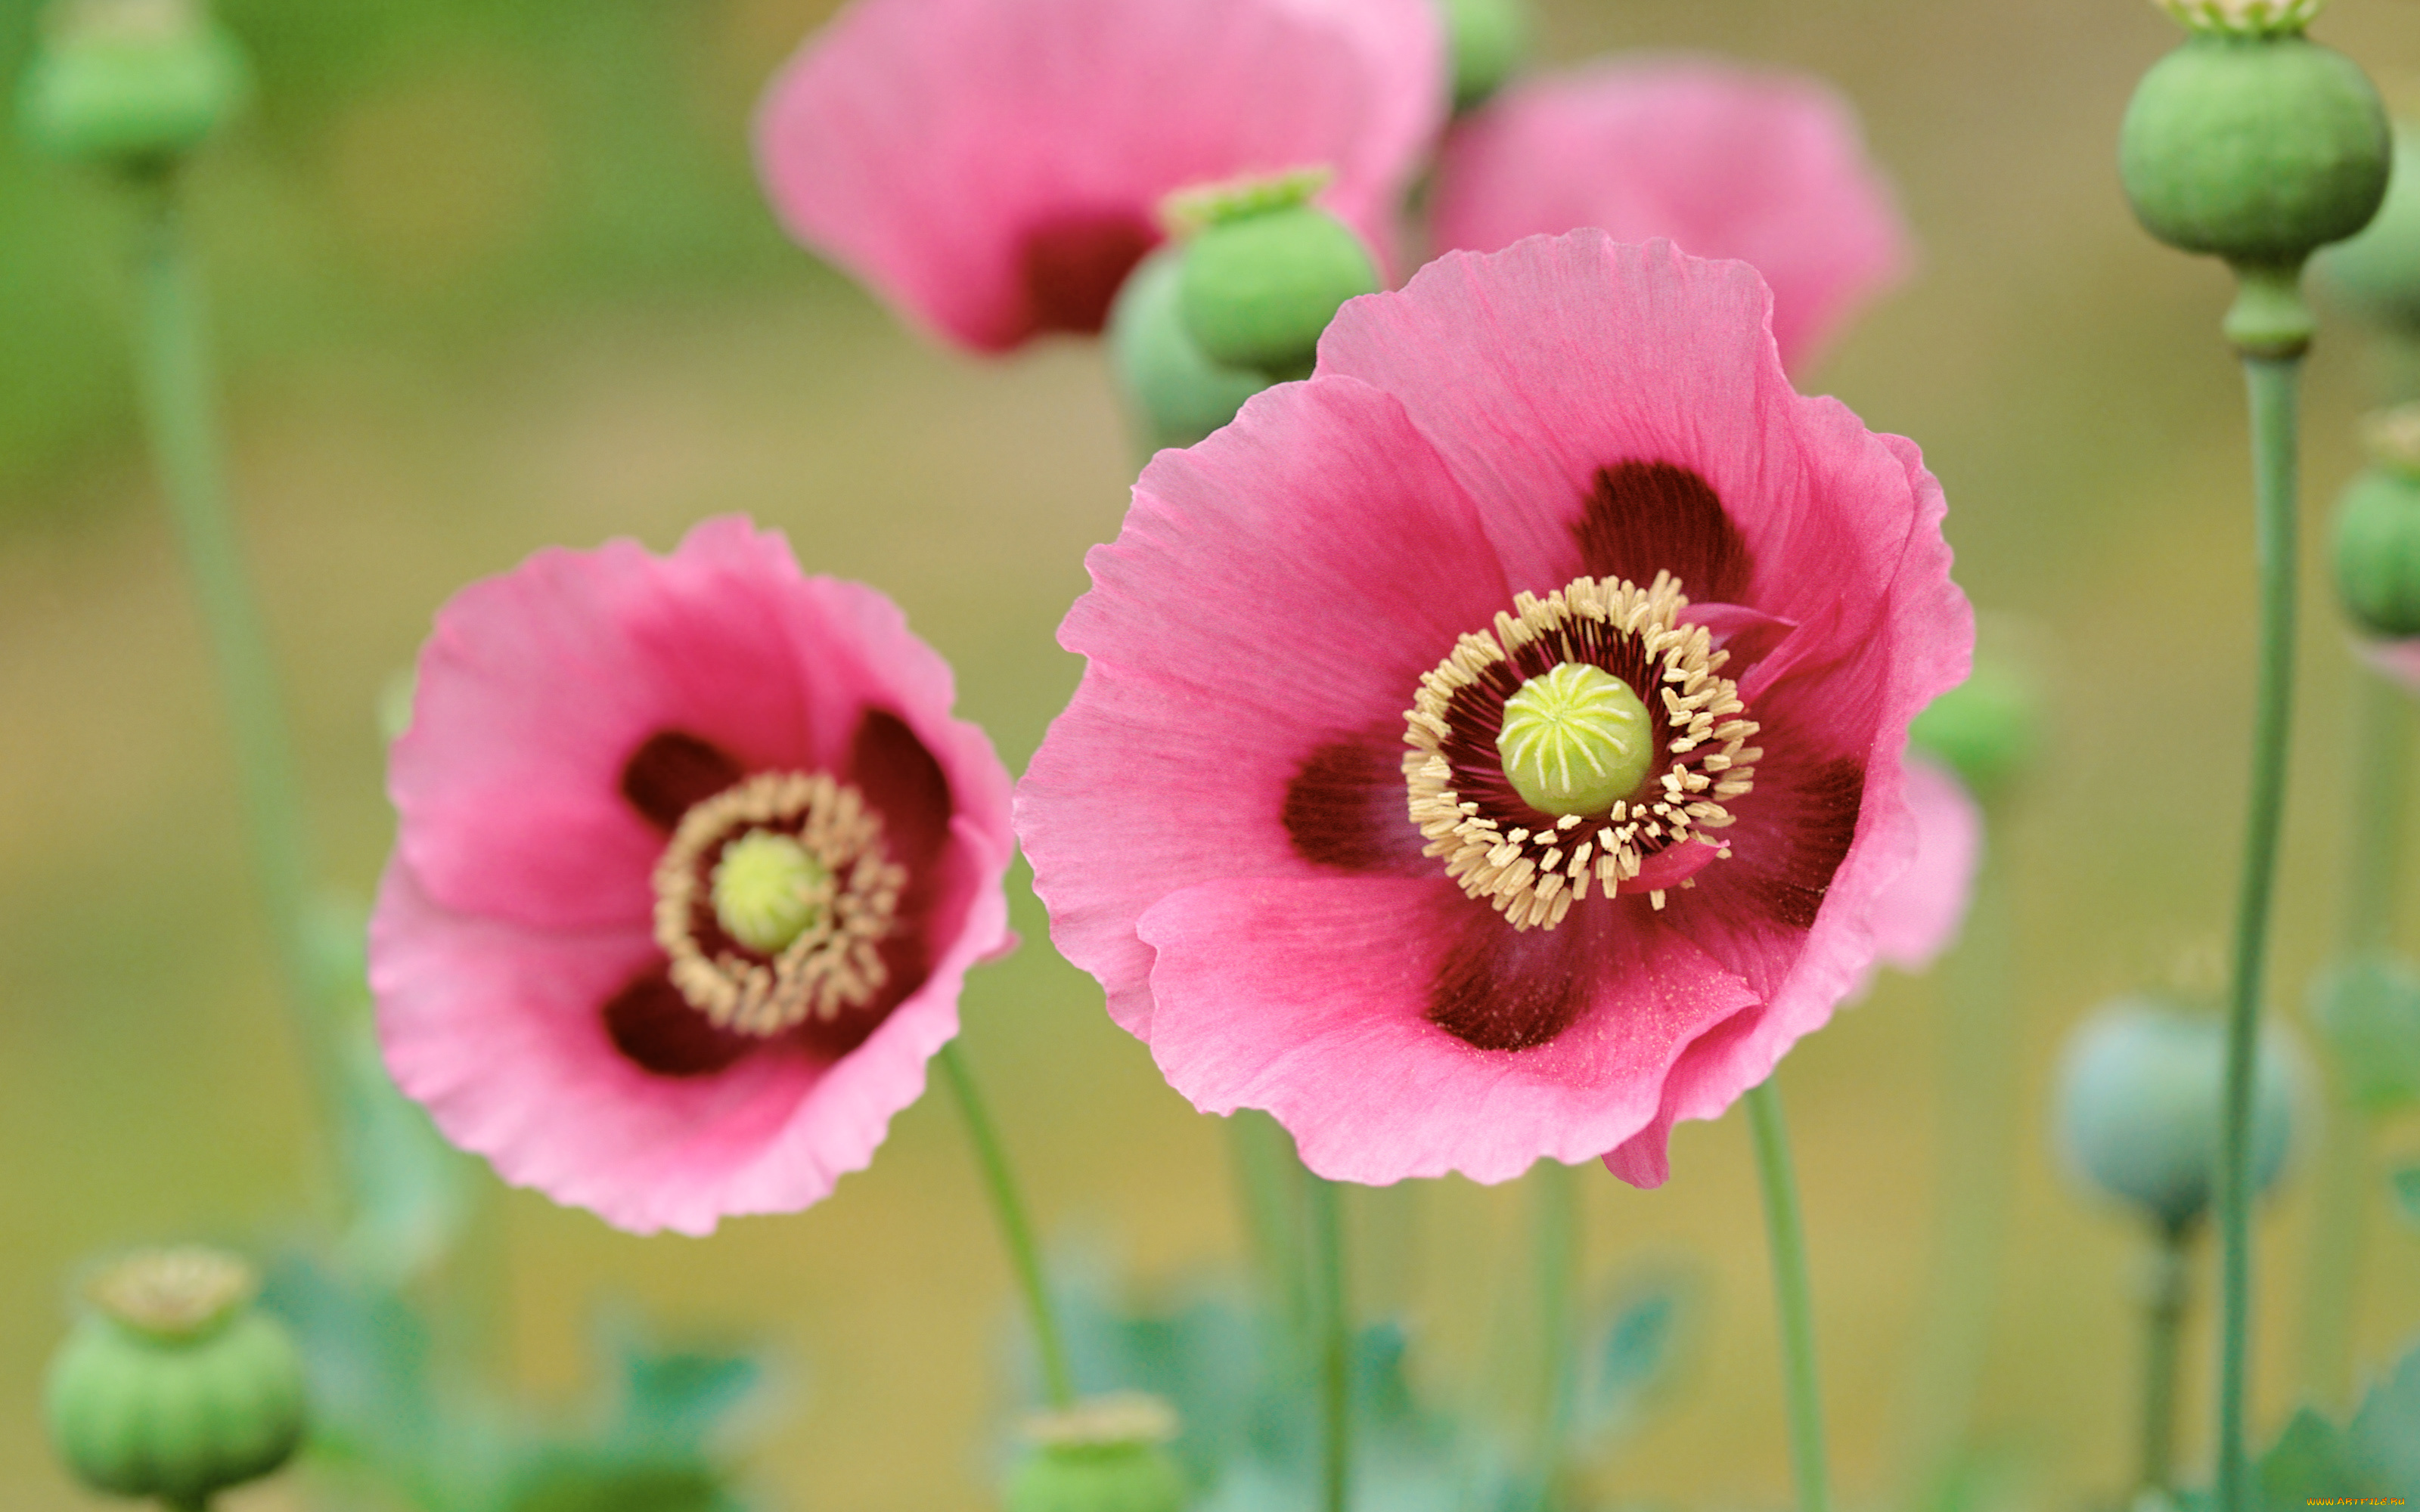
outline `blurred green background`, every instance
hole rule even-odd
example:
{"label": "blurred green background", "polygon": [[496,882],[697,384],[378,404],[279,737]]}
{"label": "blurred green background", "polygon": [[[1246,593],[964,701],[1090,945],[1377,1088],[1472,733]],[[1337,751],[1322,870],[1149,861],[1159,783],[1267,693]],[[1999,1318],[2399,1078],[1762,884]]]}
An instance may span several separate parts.
{"label": "blurred green background", "polygon": [[[332,882],[366,897],[390,838],[373,704],[449,592],[542,546],[629,534],[664,548],[698,516],[737,509],[787,529],[808,566],[879,584],[958,668],[962,706],[1020,767],[1078,674],[1052,628],[1083,582],[1082,549],[1115,533],[1132,468],[1098,351],[1068,342],[984,363],[927,347],[775,231],[751,180],[745,130],[762,82],[831,7],[808,0],[223,0],[259,65],[258,108],[195,174],[198,231],[213,280],[242,506]],[[1948,490],[1960,577],[1978,605],[2030,623],[2055,718],[2048,754],[1993,839],[2012,876],[2018,1094],[2028,1112],[1978,1422],[2035,1505],[2113,1498],[2127,1480],[2135,1387],[2134,1234],[2064,1185],[2040,1127],[2061,1033],[2096,1000],[2147,985],[2214,993],[2238,846],[2252,591],[2240,392],[2216,330],[2224,276],[2148,242],[2118,196],[2111,143],[2130,84],[2174,35],[2140,0],[1561,0],[1543,19],[1549,61],[1630,47],[1710,49],[1824,73],[1854,98],[1924,243],[1919,276],[1858,326],[1813,384],[1920,444]],[[0,1504],[39,1512],[87,1504],[48,1464],[35,1425],[39,1366],[62,1332],[70,1273],[96,1250],[194,1235],[257,1247],[306,1231],[323,1166],[244,880],[227,759],[192,613],[129,413],[123,208],[101,186],[0,142]],[[577,1396],[597,1310],[618,1298],[706,1335],[769,1337],[789,1365],[752,1474],[784,1506],[939,1512],[985,1505],[1012,1296],[952,1108],[932,1098],[902,1116],[874,1166],[807,1214],[732,1222],[711,1242],[632,1238],[522,1192],[500,1197],[490,1250],[512,1306],[506,1368],[539,1401]],[[1891,979],[1788,1060],[1840,1487],[1851,1506],[1896,1495],[1937,1195],[1941,983]],[[1238,1261],[1221,1131],[1169,1091],[1084,978],[1057,960],[1019,872],[1020,954],[970,985],[967,1037],[1049,1233],[1122,1257],[1148,1294]],[[1590,1475],[1606,1496],[1699,1507],[1781,1505],[1789,1485],[1762,1230],[1743,1126],[1683,1125],[1668,1187],[1645,1194],[1583,1172],[1591,1273],[1673,1260],[1703,1280],[1691,1359],[1649,1427]],[[1360,1202],[1362,1296],[1412,1320],[1419,1373],[1475,1397],[1511,1390],[1524,1335],[1524,1194],[1443,1180]],[[2314,579],[2275,981],[2289,1006],[2331,942],[2344,827],[2344,636]],[[2288,1407],[2308,1203],[2300,1182],[2263,1221],[2259,1360],[2264,1423]],[[2350,473],[2367,377],[2350,332],[2329,331],[2312,364],[2306,479],[2319,502]],[[2378,1216],[2357,1311],[2365,1363],[2420,1331],[2420,1237]],[[2318,30],[2419,106],[2420,3],[2340,0]],[[4,0],[0,80],[17,73],[34,24],[30,0]],[[2194,1365],[2184,1443],[2207,1455],[2204,1372]],[[235,1512],[292,1504],[276,1488],[230,1498]]]}

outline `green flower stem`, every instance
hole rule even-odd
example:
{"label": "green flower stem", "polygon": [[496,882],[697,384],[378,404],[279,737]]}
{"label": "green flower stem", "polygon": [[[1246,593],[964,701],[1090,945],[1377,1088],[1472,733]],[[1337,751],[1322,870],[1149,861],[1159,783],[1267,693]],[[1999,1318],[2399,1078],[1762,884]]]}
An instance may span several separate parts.
{"label": "green flower stem", "polygon": [[2407,694],[2382,675],[2365,667],[2357,668],[2358,732],[2352,787],[2352,813],[2344,942],[2350,953],[2385,949],[2391,943],[2399,885],[2407,795],[2406,768],[2412,755]]}
{"label": "green flower stem", "polygon": [[1320,1365],[1323,1438],[1323,1506],[1326,1512],[1345,1512],[1349,1499],[1351,1461],[1351,1323],[1346,1292],[1346,1262],[1341,1196],[1338,1184],[1313,1175],[1306,1179],[1310,1217],[1309,1229],[1321,1334]]}
{"label": "green flower stem", "polygon": [[1264,1113],[1242,1109],[1227,1120],[1231,1153],[1243,1216],[1270,1324],[1299,1361],[1316,1354],[1305,1271],[1302,1187],[1306,1178],[1286,1131]]}
{"label": "green flower stem", "polygon": [[1067,1357],[1023,1202],[998,1135],[955,1042],[944,1045],[935,1057],[960,1107],[991,1200],[1003,1241],[1026,1297],[1039,1353],[1046,1395],[1054,1410],[1073,1407],[1076,1397]]}
{"label": "green flower stem", "polygon": [[2157,1230],[2157,1243],[2145,1290],[2145,1364],[2141,1441],[2140,1488],[2164,1493],[2173,1491],[2178,1386],[2182,1319],[2189,1297],[2189,1253],[2194,1225],[2161,1225]]}
{"label": "green flower stem", "polygon": [[1577,1172],[1550,1158],[1535,1165],[1529,1178],[1535,1195],[1535,1256],[1540,1329],[1540,1381],[1535,1506],[1542,1512],[1559,1506],[1564,1458],[1572,1426],[1575,1381],[1576,1291],[1582,1258]]}
{"label": "green flower stem", "polygon": [[1793,1469],[1800,1512],[1828,1512],[1828,1488],[1821,1397],[1815,1352],[1812,1300],[1802,1216],[1785,1121],[1776,1083],[1770,1077],[1745,1095],[1763,1196],[1776,1294]]}
{"label": "green flower stem", "polygon": [[2302,1391],[2306,1399],[2332,1412],[2344,1405],[2351,1384],[2353,1300],[2359,1280],[2366,1215],[2374,1172],[2370,1119],[2339,1096],[2329,1097],[2315,1172],[2314,1213],[2304,1304]]}
{"label": "green flower stem", "polygon": [[[2340,1405],[2350,1385],[2352,1300],[2357,1286],[2372,1167],[2370,1118],[2339,1095],[2328,1099],[2316,1181],[2312,1242],[2306,1272],[2303,1327],[2303,1392],[2309,1400]],[[2390,946],[2398,887],[2407,784],[2403,770],[2411,756],[2410,723],[2403,692],[2381,674],[2357,667],[2358,733],[2354,746],[2347,897],[2344,906],[2344,953],[2349,959]]]}
{"label": "green flower stem", "polygon": [[2250,1493],[2245,1437],[2250,1296],[2251,1122],[2255,1056],[2284,797],[2292,684],[2297,565],[2297,390],[2301,355],[2247,355],[2243,357],[2250,404],[2258,545],[2260,617],[2251,775],[2243,870],[2236,919],[2216,1209],[2220,1245],[2220,1317],[2216,1504],[2221,1512],[2248,1512]]}
{"label": "green flower stem", "polygon": [[1987,844],[1958,949],[1942,969],[1943,1080],[1937,1213],[1927,1314],[1900,1403],[1906,1500],[1916,1501],[1952,1466],[1966,1438],[1978,1386],[1983,1378],[2001,1270],[2020,1112],[2014,1069],[2020,1060],[2013,988],[2019,970],[2004,866]]}
{"label": "green flower stem", "polygon": [[210,648],[233,746],[255,880],[271,926],[277,966],[323,1113],[332,1115],[342,1085],[334,1007],[313,944],[307,892],[311,868],[276,673],[234,532],[219,424],[213,401],[203,293],[182,231],[174,173],[163,173],[137,183],[143,200],[137,254],[139,313],[137,374],[143,420]]}

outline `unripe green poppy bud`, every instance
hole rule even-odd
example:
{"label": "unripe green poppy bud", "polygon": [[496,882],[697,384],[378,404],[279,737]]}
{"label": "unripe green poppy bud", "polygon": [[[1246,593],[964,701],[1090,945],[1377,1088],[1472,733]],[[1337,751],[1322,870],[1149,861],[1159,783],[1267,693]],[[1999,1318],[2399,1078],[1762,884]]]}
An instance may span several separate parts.
{"label": "unripe green poppy bud", "polygon": [[2360,955],[2331,969],[2313,985],[2311,1017],[2327,1048],[2335,1092],[2342,1101],[2375,1117],[2420,1104],[2420,973],[2403,959],[2381,953]]}
{"label": "unripe green poppy bud", "polygon": [[240,106],[249,89],[249,70],[234,39],[209,16],[198,0],[62,0],[36,49],[19,100],[23,128],[39,148],[62,159],[140,170],[162,166],[194,148]]}
{"label": "unripe green poppy bud", "polygon": [[2031,760],[2039,744],[2040,701],[2033,683],[2014,661],[1978,653],[1967,681],[1937,697],[1914,721],[1909,732],[1912,744],[1948,764],[1973,793],[1988,798],[2003,791]]}
{"label": "unripe green poppy bud", "polygon": [[2353,479],[2338,501],[2333,530],[2333,558],[2339,595],[2346,614],[2360,629],[2376,636],[2397,639],[2420,636],[2420,405],[2405,406],[2374,418],[2367,428],[2373,464]]}
{"label": "unripe green poppy bud", "polygon": [[[2197,1220],[2212,1199],[2219,1158],[2226,1030],[2222,1020],[2148,998],[2120,999],[2100,1010],[2071,1038],[2058,1077],[2056,1128],[2069,1163],[2094,1186],[2172,1229]],[[2251,1178],[2256,1193],[2272,1185],[2285,1164],[2294,1108],[2293,1080],[2284,1041],[2274,1031],[2263,1035],[2255,1072]]]}
{"label": "unripe green poppy bud", "polygon": [[1265,373],[1221,366],[1204,356],[1186,329],[1178,304],[1183,249],[1168,245],[1152,254],[1128,275],[1112,306],[1106,332],[1111,363],[1147,450],[1190,446],[1229,423],[1245,401],[1273,381]]}
{"label": "unripe green poppy bud", "polygon": [[1004,1500],[1004,1512],[1182,1512],[1187,1498],[1183,1476],[1161,1444],[1174,1433],[1174,1416],[1165,1403],[1147,1396],[1099,1397],[1069,1411],[1044,1415],[1029,1426],[1035,1445],[1012,1472]]}
{"label": "unripe green poppy bud", "polygon": [[1199,226],[1182,244],[1178,301],[1185,330],[1204,357],[1223,367],[1255,370],[1279,379],[1306,378],[1313,367],[1318,339],[1342,301],[1380,287],[1376,267],[1356,231],[1308,201],[1326,176],[1294,174],[1172,196],[1166,217],[1175,227]]}
{"label": "unripe green poppy bud", "polygon": [[2384,195],[2391,159],[2390,133],[2382,105],[2369,81],[2352,61],[2289,30],[2249,35],[2201,30],[2153,66],[2136,87],[2120,130],[2120,177],[2138,219],[2153,236],[2182,250],[2217,255],[2241,267],[2295,270],[2318,247],[2352,236],[2370,221]]}
{"label": "unripe green poppy bud", "polygon": [[2326,288],[2367,322],[2420,337],[2420,129],[2402,123],[2394,128],[2394,166],[2382,206],[2362,233],[2321,253],[2315,266]]}
{"label": "unripe green poppy bud", "polygon": [[1495,94],[1527,60],[1530,44],[1530,21],[1524,0],[1441,0],[1451,66],[1452,103],[1457,112],[1471,109]]}
{"label": "unripe green poppy bud", "polygon": [[88,1288],[93,1310],[79,1321],[51,1365],[45,1389],[45,1414],[55,1452],[83,1484],[102,1491],[190,1504],[274,1471],[290,1457],[304,1429],[303,1384],[300,1359],[281,1325],[251,1307],[257,1278],[245,1263],[212,1250],[186,1249],[137,1255],[104,1271]]}

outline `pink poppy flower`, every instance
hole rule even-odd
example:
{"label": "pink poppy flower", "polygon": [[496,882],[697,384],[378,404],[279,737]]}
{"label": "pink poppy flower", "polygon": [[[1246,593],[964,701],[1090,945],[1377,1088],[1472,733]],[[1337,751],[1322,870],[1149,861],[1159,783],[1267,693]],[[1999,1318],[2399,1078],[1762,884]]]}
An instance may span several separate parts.
{"label": "pink poppy flower", "polygon": [[[1016,822],[1062,951],[1102,981],[1115,1020],[1147,1041],[1170,1083],[1206,1112],[1269,1109],[1321,1175],[1367,1183],[1454,1170],[1485,1181],[1600,1155],[1634,1182],[1659,1182],[1671,1121],[1715,1117],[1857,984],[1889,929],[1877,911],[1916,847],[1901,753],[1912,715],[1965,674],[1973,618],[1949,577],[1941,493],[1909,441],[1868,433],[1842,405],[1792,393],[1767,332],[1768,294],[1753,270],[1584,232],[1432,263],[1404,291],[1351,301],[1326,332],[1313,378],[1259,394],[1225,430],[1145,470],[1119,539],[1087,558],[1094,581],[1060,631],[1089,668],[1020,785]],[[1636,782],[1539,793],[1530,708],[1566,678],[1645,692],[1606,726],[1654,736],[1624,746]]]}
{"label": "pink poppy flower", "polygon": [[1047,331],[1098,332],[1122,279],[1161,238],[1156,208],[1170,192],[1207,182],[1324,163],[1335,172],[1320,201],[1382,248],[1391,244],[1394,206],[1443,116],[1444,38],[1432,0],[855,0],[784,69],[765,98],[756,132],[761,177],[792,235],[868,283],[912,321],[967,347],[999,352]]}
{"label": "pink poppy flower", "polygon": [[1628,242],[1668,237],[1691,255],[1745,260],[1758,268],[1774,292],[1773,328],[1785,365],[1795,373],[1808,366],[1862,304],[1905,277],[1912,261],[1910,238],[1886,182],[1866,155],[1854,111],[1833,89],[1811,78],[1707,60],[1613,60],[1514,85],[1455,128],[1438,160],[1432,224],[1437,248],[1495,251],[1525,237],[1595,225]]}
{"label": "pink poppy flower", "polygon": [[2353,644],[2355,654],[2374,670],[2409,689],[2420,694],[2420,639],[2377,639],[2354,638]]}
{"label": "pink poppy flower", "polygon": [[371,927],[371,977],[388,1068],[453,1142],[488,1157],[502,1176],[635,1231],[709,1232],[721,1215],[803,1209],[869,1161],[892,1116],[922,1093],[925,1061],[957,1032],[956,1001],[968,967],[1009,944],[1002,878],[1011,854],[1007,778],[981,730],[951,717],[951,671],[880,593],[856,583],[802,576],[783,536],[730,517],[699,524],[669,558],[620,540],[585,553],[554,548],[459,592],[442,610],[420,661],[412,725],[393,746],[389,785],[400,828]]}
{"label": "pink poppy flower", "polygon": [[1955,940],[1962,925],[1983,854],[1984,827],[1981,809],[1955,773],[1937,760],[1911,751],[1905,762],[1905,795],[1915,825],[1915,852],[1908,868],[1880,894],[1874,914],[1875,946],[1879,962],[1909,973],[1925,971]]}

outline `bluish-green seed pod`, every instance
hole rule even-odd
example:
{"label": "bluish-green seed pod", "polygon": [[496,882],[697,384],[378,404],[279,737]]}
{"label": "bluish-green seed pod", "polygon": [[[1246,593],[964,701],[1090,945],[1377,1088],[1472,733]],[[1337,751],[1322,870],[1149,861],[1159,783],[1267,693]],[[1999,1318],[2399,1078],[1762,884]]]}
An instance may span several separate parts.
{"label": "bluish-green seed pod", "polygon": [[1004,1499],[1004,1512],[1182,1512],[1187,1497],[1182,1474],[1161,1443],[1173,1433],[1174,1418],[1165,1404],[1153,1397],[1129,1396],[1103,1398],[1040,1418],[1032,1426],[1034,1445],[1012,1471]]}
{"label": "bluish-green seed pod", "polygon": [[256,1281],[249,1266],[213,1251],[187,1249],[135,1256],[102,1273],[89,1289],[93,1309],[79,1320],[51,1364],[44,1393],[45,1414],[54,1452],[78,1479],[92,1489],[192,1504],[274,1471],[293,1454],[304,1427],[303,1381],[299,1357],[281,1325],[250,1306]]}
{"label": "bluish-green seed pod", "polygon": [[1530,18],[1525,0],[1440,0],[1446,26],[1451,69],[1452,103],[1457,112],[1472,109],[1497,92],[1528,59],[1531,42]]}
{"label": "bluish-green seed pod", "polygon": [[1219,366],[1258,371],[1279,379],[1308,377],[1314,363],[1318,339],[1343,301],[1379,288],[1378,271],[1357,233],[1333,215],[1310,204],[1297,202],[1268,208],[1242,208],[1213,220],[1182,245],[1178,305],[1186,331],[1203,356]]}
{"label": "bluish-green seed pod", "polygon": [[60,159],[137,170],[157,168],[191,151],[241,107],[249,89],[249,69],[234,38],[208,15],[198,0],[63,0],[36,47],[18,103],[25,135],[40,149]]}
{"label": "bluish-green seed pod", "polygon": [[2040,741],[2040,698],[2032,680],[2010,659],[1978,653],[1967,681],[1939,696],[1912,722],[1911,744],[1950,765],[1978,796],[1990,797],[2006,791],[2032,760]]}
{"label": "bluish-green seed pod", "polygon": [[1155,252],[1134,270],[1120,290],[1109,316],[1107,337],[1112,367],[1146,451],[1192,445],[1231,421],[1245,401],[1273,381],[1266,374],[1219,365],[1202,354],[1187,331],[1178,306],[1183,251],[1171,245]]}
{"label": "bluish-green seed pod", "polygon": [[2391,159],[2390,132],[2382,105],[2369,81],[2352,61],[2293,32],[2247,35],[2204,30],[2154,64],[2136,88],[2121,127],[2118,166],[2125,190],[2141,223],[2155,238],[2183,250],[2218,255],[2241,267],[2295,270],[2318,247],[2353,236],[2370,221],[2384,195]]}
{"label": "bluish-green seed pod", "polygon": [[[2219,1157],[2226,1026],[2219,1018],[2147,998],[2127,998],[2100,1009],[2071,1037],[2058,1077],[2056,1128],[2069,1165],[2093,1187],[2171,1228],[2198,1220],[2212,1200]],[[2282,1035],[2264,1033],[2257,1061],[2254,1090],[2252,1183],[2257,1193],[2273,1184],[2286,1161],[2295,1108],[2294,1076]]]}
{"label": "bluish-green seed pod", "polygon": [[2381,208],[2366,228],[2356,236],[2322,252],[2313,266],[2329,293],[2366,323],[2412,337],[2420,337],[2420,128],[2399,122],[2394,129],[2394,166]]}

